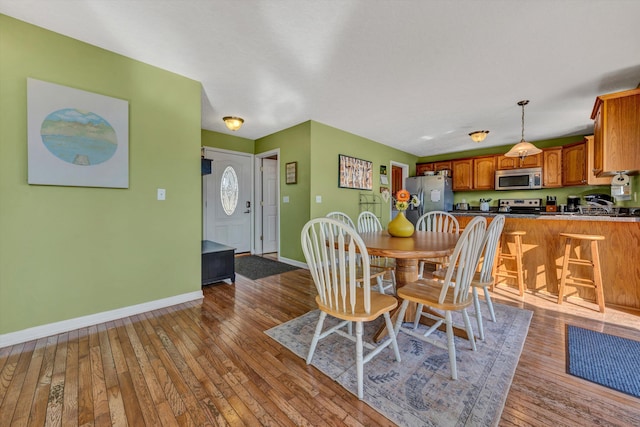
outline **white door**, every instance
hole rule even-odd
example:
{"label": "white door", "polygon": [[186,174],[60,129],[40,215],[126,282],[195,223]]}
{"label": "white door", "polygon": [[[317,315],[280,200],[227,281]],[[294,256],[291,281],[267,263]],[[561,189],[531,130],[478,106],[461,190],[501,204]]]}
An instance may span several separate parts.
{"label": "white door", "polygon": [[252,155],[236,154],[205,148],[205,156],[212,160],[212,174],[203,176],[203,234],[204,239],[235,247],[236,253],[251,252],[252,218],[251,178],[252,174]]}
{"label": "white door", "polygon": [[278,244],[278,191],[277,168],[278,160],[265,158],[262,161],[262,249],[263,253],[268,253],[277,252]]}

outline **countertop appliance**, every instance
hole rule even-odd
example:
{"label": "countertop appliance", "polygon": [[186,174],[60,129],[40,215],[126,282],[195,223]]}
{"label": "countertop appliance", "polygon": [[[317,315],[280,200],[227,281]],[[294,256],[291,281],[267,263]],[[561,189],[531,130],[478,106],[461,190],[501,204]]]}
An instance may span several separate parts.
{"label": "countertop appliance", "polygon": [[515,190],[538,189],[542,189],[542,168],[527,168],[504,170],[499,170],[495,171],[495,190]]}
{"label": "countertop appliance", "polygon": [[499,199],[499,211],[506,211],[502,208],[508,207],[508,212],[512,214],[539,214],[542,210],[542,199]]}
{"label": "countertop appliance", "polygon": [[580,197],[578,196],[569,195],[568,197],[567,195],[567,212],[578,212],[579,210],[580,201]]}
{"label": "countertop appliance", "polygon": [[408,177],[405,182],[405,188],[412,196],[416,195],[420,203],[417,208],[410,206],[405,213],[406,217],[415,225],[419,217],[427,212],[436,210],[445,211],[453,211],[453,203],[452,178],[442,175],[436,175],[434,176],[424,176]]}

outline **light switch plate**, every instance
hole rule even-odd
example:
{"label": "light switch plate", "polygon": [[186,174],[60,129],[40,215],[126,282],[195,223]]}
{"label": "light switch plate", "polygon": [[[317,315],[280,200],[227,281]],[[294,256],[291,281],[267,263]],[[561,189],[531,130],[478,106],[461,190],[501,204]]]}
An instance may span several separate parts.
{"label": "light switch plate", "polygon": [[158,188],[157,191],[157,200],[165,200],[166,198],[166,190],[164,189]]}
{"label": "light switch plate", "polygon": [[320,195],[316,195],[315,199],[316,201],[316,203],[322,203],[322,196]]}
{"label": "light switch plate", "polygon": [[289,196],[284,196],[283,199],[283,203],[289,203]]}

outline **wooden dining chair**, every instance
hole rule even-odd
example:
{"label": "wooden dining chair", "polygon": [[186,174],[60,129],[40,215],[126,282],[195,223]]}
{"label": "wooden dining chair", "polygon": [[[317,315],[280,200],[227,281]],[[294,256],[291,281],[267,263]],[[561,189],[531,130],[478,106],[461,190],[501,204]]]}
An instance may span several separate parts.
{"label": "wooden dining chair", "polygon": [[[394,258],[385,257],[370,255],[370,265],[376,267],[384,269],[386,273],[385,276],[389,276],[388,280],[384,277],[377,277],[379,291],[382,293],[386,293],[395,294],[396,285],[395,272],[396,267]],[[359,214],[357,221],[357,228],[359,233],[370,232],[375,232],[382,231],[383,229],[381,222],[372,212],[364,211]]]}
{"label": "wooden dining chair", "polygon": [[[423,231],[428,231],[452,233],[459,233],[459,224],[456,218],[447,212],[443,211],[430,211],[419,217],[416,223],[416,230]],[[419,260],[418,275],[422,279],[424,276],[424,271],[425,263],[435,265],[435,270],[444,266],[448,263],[448,257],[441,257],[437,258],[430,258]]]}
{"label": "wooden dining chair", "polygon": [[338,211],[334,211],[329,213],[324,217],[335,219],[349,226],[353,229],[355,230],[357,228],[352,220],[346,213]]}
{"label": "wooden dining chair", "polygon": [[[471,286],[478,330],[479,338],[484,341],[484,333],[482,315],[478,293],[478,289],[482,289],[492,322],[496,322],[495,313],[489,289],[494,283],[493,269],[495,262],[499,242],[505,222],[505,216],[501,214],[497,214],[492,220],[486,230],[483,242],[481,255],[479,263],[480,264],[479,271],[476,272],[471,282]],[[443,279],[446,274],[446,269],[440,269],[433,273],[433,276],[438,279]]]}
{"label": "wooden dining chair", "polygon": [[[473,301],[469,291],[472,279],[477,268],[486,228],[486,221],[483,217],[477,216],[469,223],[460,237],[451,256],[445,276],[442,281],[422,279],[399,288],[397,294],[403,301],[399,311],[395,327],[396,336],[400,331],[444,349],[448,349],[452,379],[457,379],[456,353],[454,339],[453,312],[461,312],[467,336],[473,350],[477,348],[467,310]],[[410,302],[418,304],[414,323],[410,326],[403,326],[404,316]],[[430,335],[442,325],[446,324],[446,332],[447,340],[446,344]],[[422,316],[436,322],[424,332],[418,328]],[[424,310],[425,305],[430,310]]]}
{"label": "wooden dining chair", "polygon": [[[389,313],[396,308],[398,303],[395,297],[376,292],[371,292],[368,251],[356,230],[337,220],[326,218],[315,218],[306,223],[301,233],[301,242],[304,255],[318,293],[316,300],[320,314],[306,361],[307,365],[311,363],[318,342],[331,334],[335,333],[356,343],[357,394],[359,399],[363,399],[363,365],[391,344],[397,361],[401,360],[396,338]],[[390,338],[376,346],[363,340],[364,323],[377,319],[383,315]],[[340,320],[337,325],[323,331],[323,324],[328,315]],[[350,326],[355,321],[355,337],[343,328]],[[363,254],[359,259],[361,264],[356,263],[356,253]],[[328,231],[337,229],[337,233]]]}

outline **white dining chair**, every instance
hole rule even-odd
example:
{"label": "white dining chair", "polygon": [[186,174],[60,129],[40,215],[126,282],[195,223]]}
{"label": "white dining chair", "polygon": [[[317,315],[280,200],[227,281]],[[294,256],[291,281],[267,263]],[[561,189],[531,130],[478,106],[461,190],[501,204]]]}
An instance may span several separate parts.
{"label": "white dining chair", "polygon": [[[501,214],[497,214],[492,220],[487,228],[483,242],[482,254],[480,258],[479,271],[476,272],[471,282],[471,286],[478,330],[479,339],[484,341],[484,330],[478,289],[483,289],[484,297],[492,321],[496,323],[496,317],[489,289],[494,284],[493,268],[496,258],[496,253],[498,245],[505,222],[505,216]],[[433,277],[441,279],[445,277],[446,269],[441,269],[433,273]]]}
{"label": "white dining chair", "polygon": [[[310,364],[319,341],[334,332],[356,343],[357,396],[361,400],[364,394],[363,373],[364,365],[388,346],[392,345],[396,361],[401,359],[389,312],[397,308],[397,298],[377,292],[371,292],[368,250],[356,230],[337,220],[326,218],[315,218],[306,223],[301,232],[301,241],[303,252],[317,291],[316,301],[320,314],[305,363]],[[373,321],[382,315],[389,334],[385,341],[376,345],[363,341],[364,323]],[[328,315],[339,320],[339,324],[323,330],[324,321]],[[355,321],[355,336],[343,329],[349,326]],[[359,262],[355,261],[358,253],[362,254]]]}
{"label": "white dining chair", "polygon": [[[396,335],[401,331],[421,340],[448,350],[452,380],[458,379],[453,329],[454,328],[452,312],[461,312],[465,328],[472,350],[477,351],[472,328],[467,311],[472,302],[470,289],[471,281],[476,271],[478,263],[486,228],[486,221],[484,217],[477,216],[469,223],[460,237],[451,256],[444,279],[441,281],[433,279],[422,279],[399,288],[397,294],[403,301],[397,316],[395,327]],[[409,326],[403,326],[404,316],[410,302],[418,304],[414,324]],[[430,335],[442,325],[446,324],[446,344],[436,337]],[[436,322],[424,332],[418,328],[422,316]],[[430,310],[424,310],[425,305]]]}
{"label": "white dining chair", "polygon": [[[427,231],[451,233],[459,233],[459,224],[456,218],[448,212],[442,211],[430,211],[419,217],[416,223],[416,230],[423,231]],[[448,257],[442,257],[438,258],[421,259],[419,262],[418,273],[419,278],[424,278],[424,271],[425,263],[435,264],[435,270],[444,266],[448,263]]]}
{"label": "white dining chair", "polygon": [[[396,285],[395,272],[395,259],[392,258],[370,255],[370,264],[372,267],[376,267],[384,269],[389,278],[381,277],[377,278],[378,284],[379,292],[386,293],[395,294]],[[383,230],[382,224],[375,214],[369,211],[364,211],[359,214],[357,221],[357,228],[359,233],[372,232],[377,232]]]}

